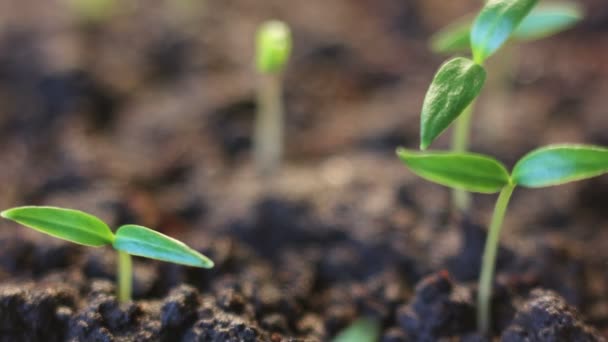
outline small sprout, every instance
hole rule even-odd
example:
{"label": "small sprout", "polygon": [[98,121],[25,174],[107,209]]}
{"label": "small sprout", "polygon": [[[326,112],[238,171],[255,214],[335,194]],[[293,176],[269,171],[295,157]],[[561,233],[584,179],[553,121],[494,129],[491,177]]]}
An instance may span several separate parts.
{"label": "small sprout", "polygon": [[477,63],[481,64],[489,57],[497,51],[509,38],[521,22],[528,14],[536,4],[538,0],[489,0],[484,7],[475,20],[471,29],[471,43],[474,59]]}
{"label": "small sprout", "polygon": [[478,289],[478,327],[483,334],[490,330],[490,305],[495,264],[501,227],[512,193],[516,186],[535,188],[557,185],[590,178],[608,173],[608,148],[585,145],[550,145],[531,152],[518,161],[510,176],[502,164],[493,158],[477,154],[446,152],[415,152],[399,148],[397,154],[410,170],[421,177],[436,183],[473,192],[486,193],[500,193],[493,214],[484,251]]}
{"label": "small sprout", "polygon": [[256,37],[256,67],[261,76],[257,91],[257,111],[254,136],[254,158],[259,175],[268,176],[278,169],[283,151],[283,125],[284,110],[282,100],[282,72],[285,68],[291,53],[291,35],[289,27],[285,23],[274,20],[263,23],[258,30]]}
{"label": "small sprout", "polygon": [[[569,2],[553,2],[549,3],[541,3],[534,7],[526,17],[522,21],[511,36],[512,40],[519,41],[528,41],[542,39],[559,33],[573,26],[583,18],[583,10],[577,3]],[[445,27],[431,37],[431,49],[436,53],[445,54],[466,52],[470,47],[470,31],[474,18],[470,15],[466,15]]]}
{"label": "small sprout", "polygon": [[425,149],[465,110],[478,95],[482,88],[486,78],[486,73],[483,67],[466,58],[461,57],[457,57],[443,64],[435,76],[427,92],[423,105],[421,115],[421,139],[420,148]]}
{"label": "small sprout", "polygon": [[378,321],[368,318],[361,318],[352,323],[352,324],[338,334],[331,342],[374,342],[379,341],[380,331],[380,325]]}
{"label": "small sprout", "polygon": [[283,22],[276,20],[272,20],[264,23],[260,26],[257,32],[256,39],[257,48],[256,49],[256,66],[259,73],[266,74],[277,73],[282,71],[287,63],[291,52],[292,43],[291,38],[291,33],[289,27]]}
{"label": "small sprout", "polygon": [[212,268],[215,264],[208,258],[177,240],[145,227],[133,225],[127,225],[121,226],[114,235],[107,225],[95,216],[76,210],[45,206],[24,206],[1,211],[0,216],[54,237],[87,246],[97,247],[111,245],[118,253],[118,268],[117,272],[119,301],[124,302],[131,300],[132,282],[131,259],[130,255],[133,255],[195,267]]}

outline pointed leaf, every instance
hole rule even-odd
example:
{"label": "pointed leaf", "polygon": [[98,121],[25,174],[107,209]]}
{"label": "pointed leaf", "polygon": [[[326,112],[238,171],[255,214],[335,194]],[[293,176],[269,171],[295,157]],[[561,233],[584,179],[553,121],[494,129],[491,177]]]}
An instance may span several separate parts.
{"label": "pointed leaf", "polygon": [[557,185],[598,176],[608,172],[608,149],[601,147],[586,145],[550,145],[531,152],[518,161],[514,168],[512,175],[513,181],[518,185],[533,188]]}
{"label": "pointed leaf", "polygon": [[424,100],[421,116],[421,141],[420,148],[425,149],[450,125],[479,94],[486,78],[486,73],[483,67],[466,58],[459,57],[451,60],[443,64],[435,76],[428,90]]}
{"label": "pointed leaf", "polygon": [[536,4],[538,0],[489,0],[475,20],[471,30],[471,43],[474,59],[477,63],[483,63],[486,59],[497,51],[509,38],[521,22],[528,14]]}
{"label": "pointed leaf", "polygon": [[[562,2],[540,3],[530,11],[530,12],[521,22],[512,35],[513,40],[527,41],[541,39],[556,34],[569,28],[575,24],[583,18],[583,10],[577,3],[564,1]],[[470,30],[474,19],[470,14],[457,20],[443,28],[431,37],[431,49],[436,53],[446,54],[467,51],[471,47],[470,38]]]}
{"label": "pointed leaf", "polygon": [[70,241],[79,244],[96,247],[111,244],[114,238],[112,233],[108,226],[98,218],[94,216],[81,211],[47,206],[26,206],[9,209],[0,213],[1,216],[19,223],[23,225],[54,237]]}
{"label": "pointed leaf", "polygon": [[573,26],[583,18],[583,10],[578,4],[571,2],[553,2],[549,3],[541,3],[531,11],[527,17],[522,21],[513,34],[513,37],[519,40],[534,40],[544,38],[565,30]]}
{"label": "pointed leaf", "polygon": [[443,185],[454,188],[462,189],[473,192],[486,193],[494,193],[499,192],[502,188],[510,183],[509,175],[505,167],[499,162],[493,158],[482,155],[469,153],[435,152],[416,152],[400,148],[397,152],[398,156],[408,167],[412,172],[425,179]]}
{"label": "pointed leaf", "polygon": [[153,230],[142,226],[132,225],[124,225],[117,230],[115,239],[113,245],[115,249],[126,252],[133,255],[196,267],[211,268],[215,265],[210,259],[188,246],[182,242]]}

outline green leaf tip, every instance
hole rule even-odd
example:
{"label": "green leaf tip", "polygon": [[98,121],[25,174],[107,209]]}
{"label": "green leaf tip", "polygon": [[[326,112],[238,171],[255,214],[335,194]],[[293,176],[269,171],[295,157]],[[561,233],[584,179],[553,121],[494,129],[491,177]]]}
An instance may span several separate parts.
{"label": "green leaf tip", "polygon": [[135,225],[123,225],[117,231],[113,246],[116,249],[133,255],[190,266],[204,268],[212,268],[214,265],[213,261],[180,241],[146,227]]}
{"label": "green leaf tip", "polygon": [[588,145],[564,144],[558,145],[551,145],[537,149],[527,154],[516,163],[512,173],[512,179],[518,185],[531,188],[537,188],[563,184],[571,182],[590,178],[601,175],[608,172],[608,149],[603,147]]}
{"label": "green leaf tip", "polygon": [[420,148],[424,150],[454,121],[479,94],[485,82],[486,76],[486,72],[483,67],[469,59],[461,57],[457,57],[446,62],[442,65],[436,74],[426,94],[423,104],[421,115],[421,135]]}
{"label": "green leaf tip", "polygon": [[415,174],[429,181],[446,186],[472,192],[485,193],[496,193],[500,191],[511,182],[509,174],[504,165],[495,159],[487,156],[471,153],[437,152],[420,152],[399,148],[397,154],[404,164]]}
{"label": "green leaf tip", "polygon": [[374,342],[378,341],[380,334],[380,324],[377,320],[369,318],[360,318],[355,321],[349,326],[340,332],[331,342]]}
{"label": "green leaf tip", "polygon": [[261,73],[267,74],[279,72],[283,70],[291,54],[292,44],[291,32],[288,25],[281,21],[276,20],[272,20],[263,23],[258,29],[256,36],[256,68]]}
{"label": "green leaf tip", "polygon": [[540,39],[550,36],[565,30],[573,26],[584,17],[584,10],[577,2],[556,2],[542,3],[538,4],[520,24],[513,34],[514,39],[525,41]]}
{"label": "green leaf tip", "polygon": [[111,244],[114,240],[114,235],[106,224],[98,218],[94,216],[81,211],[49,206],[25,206],[9,209],[1,212],[0,215],[4,218],[8,219],[48,235],[82,245],[97,247]]}
{"label": "green leaf tip", "polygon": [[[565,30],[571,27],[581,20],[584,16],[584,10],[578,3],[565,1],[558,2],[540,3],[531,10],[528,15],[524,18],[511,35],[512,39],[519,41],[530,41],[545,38]],[[471,46],[470,35],[474,17],[469,14],[456,20],[440,30],[431,37],[430,42],[431,50],[436,53],[441,54],[460,53],[469,50]]]}
{"label": "green leaf tip", "polygon": [[530,12],[539,0],[488,0],[484,7],[476,18],[471,29],[471,47],[473,52],[474,60],[478,63],[482,64],[485,60],[497,51],[510,37],[522,21]]}

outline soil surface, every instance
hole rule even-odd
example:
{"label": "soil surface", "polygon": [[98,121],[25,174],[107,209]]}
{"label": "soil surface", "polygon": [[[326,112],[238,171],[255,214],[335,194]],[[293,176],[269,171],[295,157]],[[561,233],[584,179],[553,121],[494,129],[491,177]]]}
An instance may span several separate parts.
{"label": "soil surface", "polygon": [[[209,271],[135,258],[134,301],[120,305],[114,296],[115,256],[111,249],[85,248],[56,240],[5,221],[0,222],[0,341],[327,341],[358,318],[367,317],[381,324],[380,341],[603,341],[608,334],[608,177],[554,188],[516,191],[504,226],[493,301],[492,338],[475,333],[476,287],[485,232],[495,196],[475,196],[470,218],[451,216],[448,190],[416,178],[394,156],[396,146],[418,146],[419,112],[426,88],[444,57],[431,54],[426,43],[432,33],[455,18],[478,9],[479,1],[408,0],[204,1],[133,0],[100,23],[82,22],[62,1],[2,0],[0,4],[0,195],[0,209],[24,204],[65,206],[93,213],[115,226],[129,222],[148,226],[180,239],[212,258],[217,266]],[[608,144],[606,105],[608,90],[608,10],[603,0],[581,0],[588,14],[580,25],[551,39],[509,46],[488,64],[490,78],[475,113],[472,150],[495,156],[509,165],[534,147],[556,142]],[[285,74],[286,153],[282,171],[269,181],[260,181],[251,162],[251,135],[254,117],[256,76],[251,63],[255,27],[263,20],[275,17],[288,21],[294,30],[294,55]],[[450,138],[447,133],[432,148],[445,148]]]}

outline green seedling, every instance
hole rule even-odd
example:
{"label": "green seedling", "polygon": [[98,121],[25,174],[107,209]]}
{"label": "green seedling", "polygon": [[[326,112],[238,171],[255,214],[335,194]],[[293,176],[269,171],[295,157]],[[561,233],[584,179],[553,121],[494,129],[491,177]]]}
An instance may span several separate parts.
{"label": "green seedling", "polygon": [[258,30],[256,36],[256,53],[255,64],[260,77],[260,83],[258,87],[257,102],[257,111],[254,136],[254,156],[256,167],[261,175],[271,175],[279,166],[283,148],[283,119],[284,113],[282,98],[282,75],[291,53],[292,43],[290,29],[286,24],[280,21],[273,20],[263,23]]}
{"label": "green seedling", "polygon": [[368,318],[360,318],[352,323],[352,324],[338,334],[331,342],[375,342],[379,341],[380,331],[380,325],[378,321]]}
{"label": "green seedling", "polygon": [[397,153],[399,157],[412,172],[425,179],[446,186],[471,192],[490,194],[499,193],[489,228],[483,256],[478,288],[478,298],[477,317],[479,330],[483,333],[488,333],[490,328],[490,305],[496,257],[502,223],[512,194],[516,186],[531,188],[540,188],[563,184],[598,176],[608,172],[608,148],[585,145],[552,145],[535,150],[517,161],[510,175],[504,165],[495,159],[484,155],[461,152],[416,152],[404,149],[398,149]]}
{"label": "green seedling", "polygon": [[117,279],[118,283],[117,296],[120,302],[126,302],[131,299],[132,285],[132,264],[131,255],[138,256],[190,266],[204,268],[212,268],[214,265],[213,261],[181,242],[170,237],[145,227],[136,225],[124,225],[118,228],[114,235],[107,224],[95,216],[76,210],[45,206],[24,206],[1,211],[0,216],[54,237],[87,246],[96,247],[110,245],[118,252],[117,271]]}
{"label": "green seedling", "polygon": [[[454,122],[455,126],[452,136],[451,150],[455,152],[463,152],[468,150],[472,114],[475,106],[475,102],[483,87],[486,79],[486,71],[483,65],[486,60],[497,52],[509,39],[517,41],[527,41],[543,38],[560,32],[572,26],[582,18],[582,10],[576,4],[568,2],[542,3],[536,6],[538,0],[489,0],[475,19],[470,15],[457,21],[431,38],[432,49],[439,53],[454,53],[470,51],[474,59],[459,57],[449,60],[442,65],[433,80],[426,95],[421,114],[421,134],[420,149],[425,149]],[[470,194],[461,190],[453,190],[453,203],[456,209],[466,213],[470,205]]]}
{"label": "green seedling", "polygon": [[95,25],[103,22],[114,15],[118,8],[119,2],[116,0],[65,0],[68,6],[78,20],[87,25],[95,24]]}

